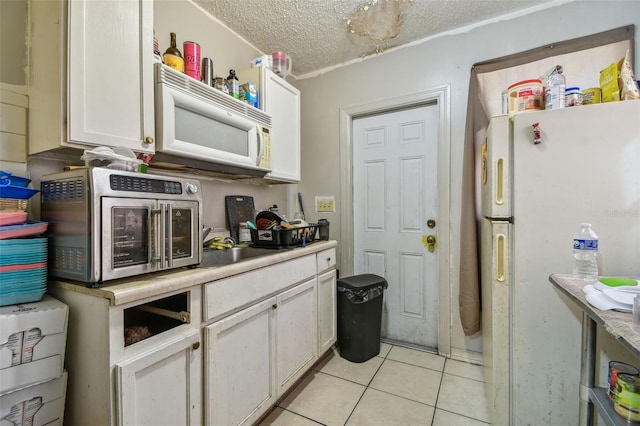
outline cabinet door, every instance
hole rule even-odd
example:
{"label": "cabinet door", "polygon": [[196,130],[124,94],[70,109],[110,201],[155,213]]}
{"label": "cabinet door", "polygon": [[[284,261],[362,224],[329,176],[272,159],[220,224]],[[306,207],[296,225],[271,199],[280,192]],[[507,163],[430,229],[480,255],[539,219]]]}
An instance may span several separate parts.
{"label": "cabinet door", "polygon": [[290,182],[298,182],[300,178],[300,154],[300,92],[286,81],[268,69],[264,69],[265,75],[263,93],[265,102],[264,111],[272,116],[271,150],[272,172],[266,176],[272,179]]}
{"label": "cabinet door", "polygon": [[337,283],[335,270],[332,270],[318,276],[318,335],[319,355],[321,355],[331,347],[336,342],[337,334],[337,316],[336,287]]}
{"label": "cabinet door", "polygon": [[277,296],[276,325],[276,374],[278,390],[278,395],[284,393],[308,368],[317,358],[317,302],[316,277],[308,281],[282,293]]}
{"label": "cabinet door", "polygon": [[153,144],[146,143],[154,139],[153,46],[153,2],[148,0],[128,1],[69,1],[68,30],[68,72],[67,76],[68,92],[68,137],[70,142],[93,145],[122,146],[139,151],[153,152]]}
{"label": "cabinet door", "polygon": [[274,364],[272,356],[274,336],[273,321],[276,299],[271,298],[205,327],[206,348],[207,352],[205,368],[205,409],[206,425],[228,425],[253,424],[276,400],[273,368]]}
{"label": "cabinet door", "polygon": [[201,425],[201,396],[202,358],[200,346],[200,334],[197,330],[172,341],[151,352],[147,352],[140,356],[116,364],[118,415],[120,425]]}

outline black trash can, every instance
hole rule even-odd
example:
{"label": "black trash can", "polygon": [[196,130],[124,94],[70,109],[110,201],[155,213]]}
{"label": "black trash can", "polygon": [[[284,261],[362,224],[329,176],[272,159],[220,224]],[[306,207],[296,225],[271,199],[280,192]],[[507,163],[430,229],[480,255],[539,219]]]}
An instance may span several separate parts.
{"label": "black trash can", "polygon": [[337,340],[341,357],[353,362],[359,363],[364,362],[378,355],[380,351],[380,343],[382,319],[383,292],[388,286],[387,281],[382,277],[372,274],[363,274],[342,278],[337,281],[337,310],[338,314],[337,329]]}

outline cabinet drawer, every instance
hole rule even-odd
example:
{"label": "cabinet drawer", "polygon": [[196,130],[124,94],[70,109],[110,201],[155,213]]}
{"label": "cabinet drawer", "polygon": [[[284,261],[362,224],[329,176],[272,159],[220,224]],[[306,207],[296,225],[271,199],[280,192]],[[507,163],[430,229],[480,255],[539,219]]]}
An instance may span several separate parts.
{"label": "cabinet drawer", "polygon": [[336,252],[335,248],[331,248],[317,253],[317,272],[319,273],[332,267],[336,266]]}
{"label": "cabinet drawer", "polygon": [[205,284],[204,289],[204,308],[203,317],[205,321],[220,317],[283,290],[316,274],[316,255],[308,255],[298,258],[224,279]]}

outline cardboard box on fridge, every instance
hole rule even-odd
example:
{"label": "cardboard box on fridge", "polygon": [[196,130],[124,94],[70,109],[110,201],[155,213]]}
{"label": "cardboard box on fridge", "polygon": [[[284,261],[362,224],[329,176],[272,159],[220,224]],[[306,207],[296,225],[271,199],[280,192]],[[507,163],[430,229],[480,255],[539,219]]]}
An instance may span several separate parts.
{"label": "cardboard box on fridge", "polygon": [[39,302],[0,307],[0,394],[13,391],[24,387],[60,377],[63,373],[68,317],[68,306],[46,294]]}
{"label": "cardboard box on fridge", "polygon": [[67,374],[65,370],[61,377],[28,387],[0,396],[0,426],[29,425],[36,426],[56,424],[62,426],[66,396]]}

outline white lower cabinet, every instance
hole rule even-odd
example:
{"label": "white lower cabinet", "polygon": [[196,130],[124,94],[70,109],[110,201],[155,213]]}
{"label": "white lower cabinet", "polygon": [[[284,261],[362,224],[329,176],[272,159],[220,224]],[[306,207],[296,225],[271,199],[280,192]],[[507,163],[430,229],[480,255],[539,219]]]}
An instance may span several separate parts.
{"label": "white lower cabinet", "polygon": [[[336,339],[336,285],[335,248],[305,255],[214,281],[121,304],[111,305],[108,287],[96,290],[74,289],[73,284],[52,282],[48,292],[71,307],[66,355],[66,368],[69,374],[65,420],[66,425],[235,425],[255,423],[311,368],[314,362],[332,346]],[[148,328],[150,336],[133,343],[128,341],[131,331],[143,325]]]}
{"label": "white lower cabinet", "polygon": [[201,425],[201,371],[202,367],[199,330],[195,330],[150,352],[116,364],[116,393],[118,400],[118,425]]}
{"label": "white lower cabinet", "polygon": [[[64,424],[69,425],[136,425],[202,425],[202,388],[201,307],[201,285],[115,306],[99,292],[91,294],[68,289],[74,284],[50,283],[47,290],[51,295],[69,306],[70,314],[65,361],[68,377]],[[136,335],[147,338],[126,340],[127,331],[144,326],[148,331]]]}
{"label": "white lower cabinet", "polygon": [[227,425],[250,424],[274,403],[276,398],[273,368],[274,326],[273,318],[277,299],[273,297],[216,322],[204,328],[206,357],[205,368],[205,416],[207,425]]}
{"label": "white lower cabinet", "polygon": [[275,350],[276,374],[278,389],[278,397],[282,394],[299,378],[303,375],[318,357],[317,334],[317,317],[316,308],[317,304],[316,277],[277,296],[277,307],[275,315]]}
{"label": "white lower cabinet", "polygon": [[318,309],[318,340],[319,354],[323,354],[333,346],[337,339],[337,297],[336,293],[337,289],[336,252],[336,248],[330,248],[317,253],[316,258],[317,279]]}
{"label": "white lower cabinet", "polygon": [[322,354],[331,348],[337,339],[337,307],[336,288],[337,284],[336,271],[337,270],[333,269],[318,276],[318,283],[317,287],[318,299],[318,338],[319,354]]}
{"label": "white lower cabinet", "polygon": [[316,316],[316,278],[314,278],[205,327],[206,360],[205,365],[205,415],[208,425],[228,425],[251,424],[259,419],[275,402],[317,359]]}

